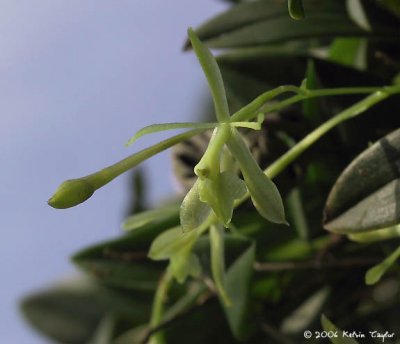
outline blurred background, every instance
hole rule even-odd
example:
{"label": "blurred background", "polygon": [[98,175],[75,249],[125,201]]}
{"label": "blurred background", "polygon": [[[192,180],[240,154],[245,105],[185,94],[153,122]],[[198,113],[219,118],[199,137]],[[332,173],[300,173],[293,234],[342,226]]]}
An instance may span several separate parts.
{"label": "blurred background", "polygon": [[[27,0],[4,0],[1,5],[0,18],[0,106],[1,114],[0,137],[0,176],[1,230],[0,267],[1,271],[0,324],[0,343],[34,344],[46,342],[25,324],[18,310],[18,301],[25,295],[49,286],[55,281],[75,275],[76,270],[69,261],[69,256],[83,247],[117,235],[130,197],[130,175],[124,175],[97,192],[89,202],[68,210],[53,210],[45,202],[63,180],[83,176],[115,162],[157,141],[167,135],[157,134],[144,138],[132,147],[124,148],[124,143],[141,127],[153,123],[198,120],[201,116],[202,103],[207,99],[206,81],[192,53],[182,53],[182,47],[188,26],[195,26],[226,7],[222,1],[210,0],[149,0],[140,2],[124,0],[113,1],[43,0],[34,3]],[[149,206],[173,193],[175,188],[167,152],[143,164],[149,190],[146,195]]]}

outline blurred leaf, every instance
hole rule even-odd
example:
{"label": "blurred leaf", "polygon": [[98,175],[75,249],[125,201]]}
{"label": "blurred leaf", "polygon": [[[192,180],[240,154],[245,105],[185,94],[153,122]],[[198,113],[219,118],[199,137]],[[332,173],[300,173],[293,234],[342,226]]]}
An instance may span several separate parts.
{"label": "blurred leaf", "polygon": [[292,314],[288,315],[284,320],[281,326],[281,331],[286,334],[295,334],[303,331],[308,328],[320,312],[330,293],[329,288],[324,288],[319,290],[301,304],[298,308],[294,310]]}
{"label": "blurred leaf", "polygon": [[387,240],[400,237],[400,225],[395,225],[397,226],[394,226],[377,230],[359,233],[348,234],[348,237],[350,240],[362,243],[367,243]]}
{"label": "blurred leaf", "polygon": [[110,286],[126,289],[126,288],[135,290],[148,291],[152,291],[156,289],[157,285],[157,281],[162,270],[161,266],[158,266],[149,260],[145,261],[143,259],[134,263],[119,261],[116,262],[104,260],[86,259],[85,260],[75,259],[75,261],[81,269],[85,271],[89,275],[99,280],[103,283]]}
{"label": "blurred leaf", "polygon": [[230,332],[223,313],[219,304],[214,297],[200,304],[191,311],[185,314],[185,316],[179,317],[167,327],[164,331],[166,335],[166,342],[176,344],[202,344],[207,343],[230,344],[235,343]]}
{"label": "blurred leaf", "polygon": [[197,238],[197,234],[194,230],[188,233],[182,233],[182,230],[179,226],[174,228],[166,230],[157,237],[153,242],[150,248],[148,255],[151,259],[156,260],[163,260],[168,259],[178,252],[191,248]]}
{"label": "blurred leaf", "polygon": [[94,335],[87,344],[110,344],[112,341],[113,337],[113,333],[115,325],[115,317],[110,314],[106,314],[102,319],[99,324],[94,334]]}
{"label": "blurred leaf", "polygon": [[[197,28],[196,31],[200,39],[208,44],[208,41],[221,36],[238,32],[243,28],[247,28],[253,24],[269,22],[277,18],[280,18],[288,22],[293,21],[287,14],[287,7],[284,2],[272,1],[254,1],[237,5],[218,15]],[[338,1],[322,1],[317,3],[313,2],[307,10],[307,16],[310,14],[329,12],[340,13],[345,16],[345,6]],[[187,49],[188,43],[185,44]]]}
{"label": "blurred leaf", "polygon": [[394,252],[387,257],[384,261],[377,265],[369,269],[366,274],[365,277],[366,284],[371,285],[375,284],[380,281],[381,278],[386,272],[400,257],[400,245]]}
{"label": "blurred leaf", "polygon": [[308,224],[307,219],[303,205],[303,200],[302,200],[300,191],[298,188],[294,188],[287,197],[286,202],[288,211],[288,215],[290,219],[290,224],[296,231],[299,237],[303,240],[308,240],[309,236],[309,228]]}
{"label": "blurred leaf", "polygon": [[72,288],[60,287],[38,294],[29,297],[23,300],[22,305],[22,311],[29,322],[42,333],[62,343],[81,344],[86,344],[96,329],[103,315],[107,311],[107,307],[102,297],[102,293],[97,287],[87,284],[76,286]]}
{"label": "blurred leaf", "polygon": [[133,328],[125,332],[116,339],[113,343],[114,344],[141,344],[148,331],[148,326],[147,324],[145,325],[141,325]]}
{"label": "blurred leaf", "polygon": [[[228,48],[261,45],[300,39],[344,37],[369,37],[393,39],[397,31],[397,24],[393,17],[384,13],[376,6],[371,3],[364,1],[362,8],[372,26],[372,31],[368,31],[359,26],[359,11],[355,11],[351,8],[351,14],[357,21],[350,19],[344,1],[318,1],[302,0],[308,20],[294,21],[287,14],[287,9],[283,1],[277,2],[255,1],[238,5],[215,17],[196,29],[200,39],[209,46],[213,48]],[[185,48],[189,47],[186,42]]]}
{"label": "blurred leaf", "polygon": [[224,310],[231,330],[236,339],[241,340],[247,337],[252,329],[252,325],[249,322],[249,297],[250,287],[253,275],[253,265],[255,257],[255,244],[249,241],[247,246],[229,267],[225,275],[225,285],[227,293],[231,299],[232,303],[229,307],[224,306]]}
{"label": "blurred leaf", "polygon": [[370,31],[371,31],[371,24],[370,24],[361,0],[347,0],[346,3],[348,12],[350,17],[357,25],[365,30]]}
{"label": "blurred leaf", "polygon": [[195,33],[192,29],[188,29],[188,33],[192,46],[199,61],[201,65],[208,82],[211,92],[214,103],[215,110],[217,119],[219,122],[229,119],[229,110],[223,81],[222,76],[217,63],[215,59],[211,53],[206,46],[204,46]]}
{"label": "blurred leaf", "polygon": [[400,220],[399,204],[400,198],[400,182],[399,175],[400,153],[400,128],[381,139],[358,156],[343,172],[335,184],[327,200],[324,212],[324,227],[333,232],[349,234],[387,227],[398,224]]}
{"label": "blurred leaf", "polygon": [[334,40],[329,49],[329,60],[362,70],[365,70],[367,66],[367,40],[360,38],[339,38]]}
{"label": "blurred leaf", "polygon": [[198,232],[194,231],[186,233],[182,233],[182,230],[179,226],[168,230],[160,234],[153,242],[148,255],[151,259],[158,260],[170,259],[169,269],[178,282],[183,283],[188,276],[198,277],[201,272],[201,267],[199,262],[197,256],[191,253],[192,248],[198,237]]}
{"label": "blurred leaf", "polygon": [[172,226],[177,225],[178,218],[170,218],[161,222],[149,223],[118,239],[106,242],[84,249],[73,256],[72,261],[87,273],[101,282],[110,286],[140,290],[153,290],[156,288],[160,274],[166,265],[155,262],[147,258],[147,253],[153,240],[162,232]]}
{"label": "blurred leaf", "polygon": [[[320,99],[316,98],[305,99],[302,103],[302,108],[304,116],[308,119],[313,126],[318,126],[321,122],[322,116],[321,112]],[[316,72],[315,63],[311,58],[307,62],[307,66],[305,78],[306,78],[306,89],[310,90],[315,89],[321,88],[319,80]]]}
{"label": "blurred leaf", "polygon": [[131,324],[143,322],[147,320],[150,314],[152,294],[134,294],[103,288],[86,279],[79,278],[57,285],[53,288],[30,296],[22,301],[21,307],[25,317],[40,332],[60,343],[87,344],[89,340],[94,340],[94,336],[103,330],[102,325],[108,327],[106,318],[111,314],[125,315]]}
{"label": "blurred leaf", "polygon": [[325,315],[322,315],[321,318],[322,328],[323,326],[324,331],[337,333],[337,337],[333,338],[330,338],[330,341],[334,344],[359,344],[357,343],[359,342],[352,338],[346,337],[343,335],[343,331],[342,331],[335,326]]}
{"label": "blurred leaf", "polygon": [[124,230],[129,231],[139,228],[150,223],[159,222],[160,223],[170,220],[174,218],[178,218],[179,214],[179,206],[168,206],[163,208],[157,208],[152,210],[146,211],[130,216],[123,221],[122,227]]}
{"label": "blurred leaf", "polygon": [[209,205],[205,203],[200,200],[199,190],[200,184],[200,180],[198,179],[190,190],[186,195],[181,205],[180,212],[180,221],[182,228],[183,232],[189,232],[199,227],[207,218],[211,214],[211,209]]}
{"label": "blurred leaf", "polygon": [[400,2],[397,0],[375,0],[376,3],[384,8],[388,10],[399,18],[400,18]]}

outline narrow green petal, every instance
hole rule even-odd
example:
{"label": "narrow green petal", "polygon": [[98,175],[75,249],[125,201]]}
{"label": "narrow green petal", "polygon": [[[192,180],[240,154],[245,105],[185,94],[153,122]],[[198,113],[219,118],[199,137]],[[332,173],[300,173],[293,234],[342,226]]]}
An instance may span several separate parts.
{"label": "narrow green petal", "polygon": [[195,33],[192,28],[189,28],[188,35],[195,53],[201,65],[208,82],[211,92],[214,103],[217,118],[219,122],[229,121],[230,116],[229,111],[226,95],[225,89],[221,73],[217,63],[215,59],[211,53],[205,45],[204,46]]}
{"label": "narrow green petal", "polygon": [[140,129],[126,144],[126,146],[133,144],[136,140],[145,135],[146,135],[163,131],[178,129],[211,129],[216,127],[219,123],[207,123],[185,122],[177,122],[173,123],[153,124]]}
{"label": "narrow green petal", "polygon": [[238,162],[246,184],[251,196],[253,202],[257,210],[263,217],[272,222],[286,224],[284,208],[282,199],[278,190],[274,183],[264,174],[254,159],[245,143],[236,129],[232,129],[232,133],[227,143],[232,154]]}

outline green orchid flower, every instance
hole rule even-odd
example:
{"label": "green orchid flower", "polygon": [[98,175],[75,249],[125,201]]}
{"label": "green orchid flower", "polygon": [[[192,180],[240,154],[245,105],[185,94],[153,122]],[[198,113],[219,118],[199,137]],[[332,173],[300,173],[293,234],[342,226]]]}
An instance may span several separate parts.
{"label": "green orchid flower", "polygon": [[[210,51],[202,44],[192,29],[188,29],[188,34],[193,48],[207,79],[213,99],[217,122],[208,147],[200,162],[195,166],[194,171],[198,179],[183,201],[181,209],[181,222],[184,231],[189,231],[194,229],[202,223],[211,210],[225,227],[229,227],[233,212],[235,201],[245,197],[248,191],[256,208],[262,216],[273,222],[280,223],[286,223],[282,199],[275,185],[263,172],[255,161],[236,127],[243,127],[260,129],[263,116],[259,114],[257,122],[236,122],[230,115],[222,76],[217,63]],[[238,163],[244,179],[240,179],[234,172],[228,170],[221,172],[221,155],[226,154],[223,149],[227,147],[232,157]],[[250,109],[243,109],[238,111],[242,116],[249,111],[254,111]],[[201,207],[202,211],[192,211]]]}

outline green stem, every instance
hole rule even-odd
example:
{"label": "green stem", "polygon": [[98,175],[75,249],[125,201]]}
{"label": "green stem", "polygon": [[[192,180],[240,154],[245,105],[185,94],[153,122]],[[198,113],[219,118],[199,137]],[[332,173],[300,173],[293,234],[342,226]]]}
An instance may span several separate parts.
{"label": "green stem", "polygon": [[391,95],[391,93],[382,89],[372,94],[360,101],[356,103],[324,123],[305,137],[292,148],[267,168],[264,172],[272,179],[280,173],[301,154],[330,130],[339,124],[364,112],[368,109]]}
{"label": "green stem", "polygon": [[236,122],[245,121],[256,117],[260,108],[268,101],[284,93],[288,92],[292,92],[300,94],[306,92],[300,88],[296,86],[288,85],[283,85],[271,90],[266,92],[262,94],[256,98],[250,103],[242,108],[231,116],[231,122]]}
{"label": "green stem", "polygon": [[[339,124],[364,112],[377,103],[385,99],[391,95],[400,92],[400,86],[392,87],[383,87],[374,93],[341,112],[314,130],[268,167],[264,172],[268,177],[272,179],[278,175],[300,155],[320,138],[330,130]],[[235,202],[235,208],[249,198],[249,193],[248,193],[240,199]],[[292,98],[298,97],[297,95]]]}
{"label": "green stem", "polygon": [[142,162],[158,153],[167,149],[176,144],[204,131],[206,129],[196,129],[172,137],[136,153],[114,164],[99,171],[84,177],[65,181],[58,188],[53,196],[48,201],[49,205],[55,208],[63,209],[75,206],[85,201],[92,196],[96,190],[108,183],[121,174],[136,166]]}
{"label": "green stem", "polygon": [[[340,88],[323,89],[313,90],[304,90],[298,87],[285,85],[266,92],[259,96],[246,106],[237,112],[231,117],[231,121],[244,121],[256,118],[259,112],[267,112],[276,111],[303,100],[316,97],[341,95],[362,94],[367,94],[379,91],[385,88],[381,87],[362,87]],[[265,107],[265,103],[286,92],[293,92],[297,93],[296,95],[291,97],[276,104],[270,104]]]}
{"label": "green stem", "polygon": [[[153,328],[157,327],[161,323],[164,313],[165,305],[165,301],[173,279],[172,275],[167,269],[165,273],[162,277],[158,286],[154,299],[152,308],[152,312],[150,322],[150,327]],[[165,343],[164,335],[160,332],[158,332],[152,335],[150,340],[150,344],[160,344]]]}

